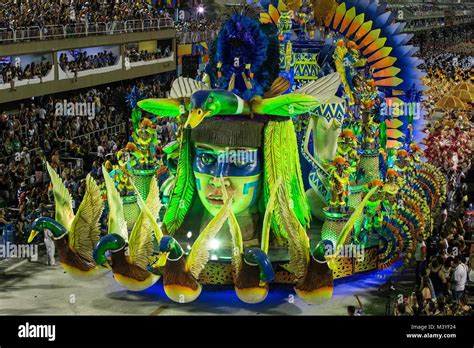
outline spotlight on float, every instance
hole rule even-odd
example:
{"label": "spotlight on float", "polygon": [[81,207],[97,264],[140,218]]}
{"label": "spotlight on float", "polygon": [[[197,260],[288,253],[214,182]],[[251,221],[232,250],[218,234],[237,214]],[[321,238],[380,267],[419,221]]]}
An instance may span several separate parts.
{"label": "spotlight on float", "polygon": [[197,11],[199,14],[203,14],[204,12],[205,11],[203,6],[199,6],[197,7]]}
{"label": "spotlight on float", "polygon": [[217,250],[219,248],[220,244],[219,240],[215,239],[212,239],[209,243],[209,248],[212,250]]}

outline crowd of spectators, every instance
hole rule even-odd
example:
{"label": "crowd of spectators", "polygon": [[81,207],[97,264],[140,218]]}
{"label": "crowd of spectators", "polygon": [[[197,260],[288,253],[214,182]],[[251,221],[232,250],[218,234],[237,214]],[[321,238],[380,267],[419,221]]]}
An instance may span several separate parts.
{"label": "crowd of spectators", "polygon": [[160,8],[154,6],[145,0],[130,0],[114,1],[92,0],[52,0],[48,1],[38,0],[23,1],[11,0],[2,1],[2,9],[0,12],[0,29],[8,29],[13,30],[20,27],[38,26],[43,27],[50,25],[63,25],[132,20],[144,20],[164,18],[171,18],[167,12]]}
{"label": "crowd of spectators", "polygon": [[443,11],[447,9],[457,11],[470,10],[470,5],[463,3],[458,3],[450,4],[448,9],[446,5],[441,7],[441,4],[431,3],[413,3],[411,4],[397,4],[397,7],[410,12],[416,16],[424,16],[429,15],[435,12]]}
{"label": "crowd of spectators", "polygon": [[[474,59],[474,42],[468,40],[464,42],[460,41],[453,45],[449,45],[442,50],[435,50],[431,48],[423,52],[424,64],[420,67],[426,71],[425,84],[428,88],[424,92],[423,105],[426,111],[425,118],[429,121],[424,129],[425,137],[423,142],[427,147],[425,151],[425,157],[433,164],[443,170],[449,179],[457,177],[460,171],[467,173],[472,166],[472,154],[474,150],[474,142],[472,136],[474,129],[472,119],[473,111],[472,107],[474,100],[470,91],[459,91],[458,88],[469,88],[470,80],[472,75]],[[451,193],[462,194],[466,189],[463,185],[451,190]],[[452,201],[448,194],[448,209],[452,209]],[[454,100],[455,105],[451,104],[443,107],[444,103]]]}
{"label": "crowd of spectators", "polygon": [[[433,234],[425,240],[419,235],[415,241],[415,259],[416,263],[415,274],[416,288],[411,297],[406,298],[404,302],[397,303],[395,309],[395,315],[473,315],[469,294],[473,296],[472,291],[468,289],[468,283],[474,281],[474,255],[467,241],[472,239],[473,223],[472,206],[468,206],[468,202],[462,194],[453,194],[455,204],[443,205],[440,220]],[[452,180],[448,185],[448,196],[454,191],[458,192],[464,183],[465,176],[459,175],[456,180]]]}
{"label": "crowd of spectators", "polygon": [[[136,85],[141,93],[143,95],[149,98],[162,98],[166,97],[166,92],[171,91],[171,84],[174,78],[174,74],[170,74],[166,76],[161,80],[155,79],[149,81],[141,79],[136,82]],[[131,87],[130,86],[127,90],[128,93],[130,91]]]}
{"label": "crowd of spectators", "polygon": [[156,51],[150,52],[146,50],[140,50],[140,51],[136,48],[127,49],[125,53],[125,57],[128,57],[131,62],[147,61],[170,57],[172,52],[169,46],[166,46],[163,50],[159,45]]}
{"label": "crowd of spectators", "polygon": [[426,50],[422,56],[424,60],[424,64],[421,65],[421,68],[426,70],[429,77],[440,77],[441,73],[448,80],[453,80],[457,79],[468,80],[472,71],[474,64],[474,44],[470,43],[464,43],[466,44],[454,46],[440,52],[436,52],[431,49]]}
{"label": "crowd of spectators", "polygon": [[[163,79],[141,80],[134,81],[127,85],[119,84],[76,92],[72,95],[58,95],[41,98],[30,103],[21,105],[19,110],[12,113],[0,112],[0,156],[2,160],[0,167],[0,213],[6,219],[14,220],[19,240],[23,238],[29,224],[38,216],[48,214],[54,201],[48,188],[49,178],[44,163],[44,158],[60,173],[75,202],[79,204],[85,191],[85,175],[90,172],[97,180],[102,181],[101,165],[116,163],[116,152],[125,146],[131,133],[131,124],[127,125],[130,111],[125,102],[126,96],[134,85],[138,87],[143,97],[164,97],[164,91],[169,90],[172,76]],[[162,153],[161,148],[176,137],[176,125],[169,120],[156,121],[158,137],[160,141],[156,152]],[[65,103],[86,103],[95,107],[92,117],[71,115],[61,106]],[[125,127],[115,128],[109,133],[106,128],[125,123]],[[82,166],[77,166],[73,159],[81,159]],[[9,218],[5,208],[11,213]]]}
{"label": "crowd of spectators", "polygon": [[43,78],[50,72],[52,68],[52,63],[48,60],[38,63],[33,62],[24,66],[20,65],[16,65],[12,63],[0,64],[0,84],[10,84],[11,89],[15,91],[15,82],[18,81],[27,80],[35,78],[39,78],[41,83]]}
{"label": "crowd of spectators", "polygon": [[[0,166],[3,177],[1,195],[7,205],[18,203],[15,193],[21,185],[30,183],[30,178],[34,177],[33,182],[42,182],[44,177],[36,172],[34,164],[42,155],[48,157],[60,150],[66,150],[77,157],[94,151],[100,141],[100,134],[94,134],[97,130],[106,129],[113,125],[125,122],[124,112],[115,106],[115,91],[109,88],[103,90],[92,89],[74,96],[63,97],[59,96],[40,99],[29,104],[22,104],[17,112],[11,113],[1,112],[0,117],[0,131],[1,139],[0,158],[5,159]],[[74,105],[85,102],[95,108],[89,115],[75,115],[62,108],[65,100]],[[81,136],[84,134],[93,134],[86,136]]]}
{"label": "crowd of spectators", "polygon": [[178,21],[176,24],[176,29],[181,32],[201,32],[219,30],[222,24],[222,20],[218,19],[206,19],[208,18],[199,20],[193,19]]}
{"label": "crowd of spectators", "polygon": [[[407,296],[401,301],[396,301],[393,314],[403,316],[415,316],[472,315],[472,283],[474,279],[474,256],[470,242],[474,225],[472,206],[469,206],[467,174],[471,165],[469,157],[464,162],[458,147],[465,151],[470,147],[469,138],[465,146],[461,145],[464,138],[462,134],[472,130],[470,110],[451,110],[440,117],[427,124],[425,131],[429,140],[427,151],[443,144],[449,147],[451,137],[455,143],[452,148],[438,163],[427,155],[429,160],[444,171],[447,181],[446,202],[442,208],[441,218],[436,225],[433,235],[424,240],[420,235],[415,240],[415,280],[416,286],[412,294]],[[442,34],[415,38],[413,44],[423,46],[419,55],[425,62],[419,67],[427,72],[425,83],[429,88],[425,93],[427,110],[432,112],[438,99],[452,93],[455,86],[471,79],[473,64],[474,46],[469,32],[448,31]],[[433,140],[429,134],[439,131],[442,139]],[[458,163],[451,163],[457,159]]]}
{"label": "crowd of spectators", "polygon": [[[7,0],[2,5],[2,11],[0,11],[0,38],[4,37],[7,42],[12,39],[11,33],[15,30],[23,30],[21,34],[17,34],[17,39],[23,37],[25,28],[31,28],[32,32],[27,31],[28,38],[45,38],[76,34],[83,35],[85,31],[85,25],[89,26],[88,32],[97,33],[115,30],[116,23],[128,21],[144,21],[144,29],[148,28],[149,20],[165,19],[169,25],[173,25],[172,10],[163,7],[161,1],[154,5],[145,0],[126,0],[118,2],[99,0],[84,0],[72,1],[56,0],[52,1],[32,0],[27,2],[23,1]],[[174,24],[179,34],[178,38],[187,42],[194,39],[199,40],[205,40],[212,39],[221,25],[221,19],[191,18],[184,20],[180,20]],[[141,24],[130,23],[130,30],[143,29]],[[95,24],[103,25],[109,23],[104,28],[96,29]],[[62,26],[63,30],[57,26]]]}
{"label": "crowd of spectators", "polygon": [[178,38],[179,42],[184,43],[211,40],[216,37],[220,29],[223,21],[217,18],[212,20],[208,19],[197,20],[193,19],[182,21],[178,21],[175,26],[178,33]]}
{"label": "crowd of spectators", "polygon": [[[416,291],[409,298],[405,298],[403,302],[397,304],[394,310],[394,315],[397,316],[472,316],[472,308],[469,304],[469,299],[467,295],[463,295],[458,301],[453,301],[450,296],[446,297],[441,294],[436,300],[430,299],[425,299],[421,291]],[[459,263],[457,267],[461,266]]]}
{"label": "crowd of spectators", "polygon": [[396,305],[395,315],[472,315],[472,310],[467,290],[467,285],[474,261],[473,256],[469,257],[469,249],[464,241],[465,231],[462,226],[455,223],[449,229],[447,233],[443,234],[438,238],[429,238],[426,242],[421,239],[417,240],[415,257],[417,261],[416,275],[417,289],[407,301]]}
{"label": "crowd of spectators", "polygon": [[444,17],[440,17],[436,18],[424,18],[414,19],[408,22],[407,27],[407,29],[414,30],[414,29],[427,28],[434,28],[441,27],[445,26],[446,22]]}
{"label": "crowd of spectators", "polygon": [[422,3],[420,4],[412,4],[403,6],[403,9],[409,11],[415,15],[420,16],[424,15],[429,14],[435,11],[441,11],[442,9],[438,6],[435,4],[430,4]]}
{"label": "crowd of spectators", "polygon": [[99,52],[95,54],[88,55],[86,51],[79,52],[73,60],[69,60],[67,53],[62,53],[59,58],[59,64],[62,70],[66,72],[71,72],[75,73],[81,71],[100,68],[115,65],[117,61],[117,57],[110,51],[104,50],[103,52]]}

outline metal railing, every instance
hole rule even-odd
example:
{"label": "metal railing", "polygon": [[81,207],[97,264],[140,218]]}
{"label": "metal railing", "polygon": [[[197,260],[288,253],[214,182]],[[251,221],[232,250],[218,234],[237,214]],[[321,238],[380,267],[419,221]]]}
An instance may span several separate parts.
{"label": "metal railing", "polygon": [[444,17],[445,15],[444,11],[440,10],[415,10],[417,11],[413,11],[413,16],[415,19],[430,18],[435,18]]}
{"label": "metal railing", "polygon": [[8,43],[25,42],[37,40],[58,39],[82,37],[101,35],[111,35],[125,33],[140,32],[170,28],[174,28],[174,23],[172,19],[168,18],[159,18],[161,19],[117,21],[90,23],[79,23],[63,25],[49,25],[42,27],[37,26],[23,27],[12,29],[4,28],[0,28],[0,43]]}
{"label": "metal railing", "polygon": [[212,31],[200,32],[178,32],[177,34],[178,44],[188,44],[200,42],[206,42],[214,40],[217,36],[219,32],[218,30],[210,30]]}
{"label": "metal railing", "polygon": [[[110,135],[117,134],[122,131],[126,131],[126,121],[116,123],[123,118],[122,114],[117,114],[114,119],[113,125],[108,127],[84,134],[70,138],[61,142],[61,150],[63,150],[67,147],[65,145],[67,140],[75,140],[83,138],[90,137],[98,133],[98,134],[102,135],[106,134]],[[22,125],[19,129],[15,134],[19,139],[25,139],[28,135],[28,129],[26,125]],[[13,158],[14,154],[0,157],[0,163],[6,163],[9,159]],[[38,148],[30,149],[29,152],[31,155],[31,152],[40,150],[39,146]],[[4,142],[0,141],[0,145],[4,147]]]}
{"label": "metal railing", "polygon": [[56,25],[48,25],[44,27],[43,26],[41,33],[42,33],[40,39],[51,39],[57,37],[64,37],[64,30],[62,26]]}
{"label": "metal railing", "polygon": [[62,143],[61,150],[67,149],[66,148],[66,142],[71,140],[72,141],[78,140],[84,138],[89,138],[89,139],[97,134],[99,134],[99,136],[106,135],[114,135],[126,130],[126,122],[121,122],[123,123],[115,124],[113,125],[105,128],[77,136],[70,139],[64,140]]}

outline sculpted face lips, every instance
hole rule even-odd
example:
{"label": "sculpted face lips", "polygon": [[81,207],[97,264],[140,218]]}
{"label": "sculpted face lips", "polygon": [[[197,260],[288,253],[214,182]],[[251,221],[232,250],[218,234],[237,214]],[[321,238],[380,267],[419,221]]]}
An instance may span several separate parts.
{"label": "sculpted face lips", "polygon": [[209,196],[208,195],[207,200],[210,204],[217,205],[223,205],[224,203],[222,197],[213,197]]}
{"label": "sculpted face lips", "polygon": [[[224,204],[224,200],[222,190],[221,188],[214,188],[216,189],[210,191],[207,195],[206,198],[209,203],[215,205],[220,206]],[[227,190],[228,194],[233,194],[234,190],[234,188],[230,187]]]}

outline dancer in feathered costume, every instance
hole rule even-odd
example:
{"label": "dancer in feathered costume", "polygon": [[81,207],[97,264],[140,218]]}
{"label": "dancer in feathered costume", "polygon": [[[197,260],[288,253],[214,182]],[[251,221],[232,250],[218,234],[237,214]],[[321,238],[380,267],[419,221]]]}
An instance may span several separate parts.
{"label": "dancer in feathered costume", "polygon": [[231,17],[224,25],[220,32],[216,42],[216,52],[215,57],[211,58],[211,64],[214,63],[217,68],[217,76],[211,75],[213,81],[217,77],[215,85],[219,88],[228,89],[229,91],[238,95],[245,100],[250,100],[256,96],[261,96],[278,74],[277,70],[266,69],[266,64],[271,67],[278,58],[278,47],[270,47],[270,41],[275,38],[277,34],[276,30],[267,29],[267,32],[264,31],[261,24],[251,18],[238,14]]}

